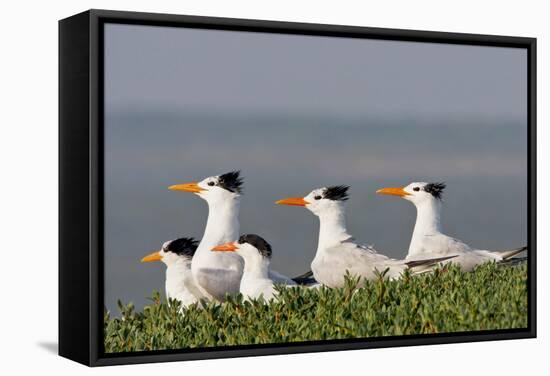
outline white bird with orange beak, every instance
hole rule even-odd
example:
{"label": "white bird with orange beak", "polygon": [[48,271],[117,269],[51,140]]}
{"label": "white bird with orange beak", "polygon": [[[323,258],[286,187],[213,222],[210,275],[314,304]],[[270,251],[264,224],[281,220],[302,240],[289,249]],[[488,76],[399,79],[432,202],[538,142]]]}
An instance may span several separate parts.
{"label": "white bird with orange beak", "polygon": [[192,238],[180,238],[178,239],[165,242],[160,250],[154,252],[142,258],[141,262],[151,262],[162,261],[166,266],[165,290],[167,298],[177,300],[182,303],[182,307],[186,307],[205,298],[201,293],[194,281],[191,271],[191,262],[197,248],[198,242]]}
{"label": "white bird with orange beak", "polygon": [[211,247],[237,239],[239,235],[239,223],[238,219],[243,182],[238,170],[221,175],[208,177],[199,182],[194,182],[169,186],[169,190],[188,192],[193,193],[207,202],[209,210],[208,218],[204,234],[191,263],[191,271],[196,284],[204,295],[211,299],[224,301],[226,294],[238,293],[243,270],[243,259],[234,253],[211,252]]}
{"label": "white bird with orange beak", "polygon": [[354,239],[348,232],[346,227],[344,202],[348,199],[348,186],[341,185],[316,189],[304,197],[296,197],[283,199],[275,202],[280,205],[300,206],[308,209],[316,215],[320,221],[319,241],[317,251],[311,266],[315,279],[320,283],[329,287],[343,287],[345,283],[345,277],[347,273],[356,277],[361,277],[360,284],[364,284],[365,280],[372,280],[378,278],[379,273],[386,271],[386,276],[393,279],[398,277],[407,269],[414,273],[423,272],[428,270],[439,262],[449,257],[418,261],[395,260],[378,253],[373,247],[356,244]]}
{"label": "white bird with orange beak", "polygon": [[[223,244],[213,247],[211,251],[220,252],[232,252],[242,257],[244,261],[244,268],[240,286],[240,291],[243,296],[248,299],[258,299],[262,298],[267,301],[272,299],[278,294],[274,287],[275,284],[280,284],[292,286],[297,286],[296,282],[290,278],[275,272],[271,271],[269,266],[272,255],[272,247],[266,240],[259,236],[254,234],[246,234],[239,237],[238,241]],[[275,273],[278,278],[273,278]]]}
{"label": "white bird with orange beak", "polygon": [[458,263],[464,271],[471,271],[475,266],[488,262],[503,262],[528,249],[525,247],[502,251],[475,250],[461,241],[446,235],[441,232],[440,218],[442,195],[446,185],[442,183],[415,182],[403,187],[383,188],[377,191],[377,194],[398,196],[413,203],[417,210],[417,216],[408,252],[406,259],[413,259],[449,256],[458,256],[447,262]]}

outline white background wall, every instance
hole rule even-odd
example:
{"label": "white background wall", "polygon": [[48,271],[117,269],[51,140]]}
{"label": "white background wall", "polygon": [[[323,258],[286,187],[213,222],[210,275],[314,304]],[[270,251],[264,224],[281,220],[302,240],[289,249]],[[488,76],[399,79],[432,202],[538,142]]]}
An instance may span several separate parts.
{"label": "white background wall", "polygon": [[[0,39],[0,90],[1,96],[0,181],[1,291],[0,300],[0,369],[3,375],[33,372],[64,374],[172,374],[237,374],[241,375],[310,373],[317,374],[437,374],[454,375],[488,373],[501,375],[530,374],[548,365],[549,337],[547,290],[550,280],[544,269],[549,263],[549,241],[545,231],[550,225],[546,211],[549,207],[548,194],[549,174],[541,169],[550,163],[548,148],[542,147],[550,141],[545,112],[548,107],[550,27],[544,1],[406,1],[260,1],[160,1],[73,1],[48,2],[11,1],[3,3]],[[539,339],[529,340],[370,350],[149,365],[112,367],[92,370],[54,355],[57,338],[57,20],[89,8],[99,8],[245,18],[460,32],[538,37],[538,70],[539,178],[539,270],[538,291]]]}

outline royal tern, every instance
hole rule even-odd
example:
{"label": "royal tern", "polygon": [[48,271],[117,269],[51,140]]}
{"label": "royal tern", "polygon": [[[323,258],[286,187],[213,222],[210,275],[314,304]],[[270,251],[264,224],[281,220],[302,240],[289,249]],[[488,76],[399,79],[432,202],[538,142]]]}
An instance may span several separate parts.
{"label": "royal tern", "polygon": [[287,198],[275,202],[281,205],[301,206],[305,207],[315,214],[320,219],[320,226],[318,246],[315,257],[311,264],[311,268],[315,278],[318,282],[329,287],[343,287],[345,283],[345,277],[347,273],[356,277],[361,277],[360,283],[378,278],[379,273],[386,272],[386,276],[390,278],[398,278],[404,270],[410,269],[414,273],[429,270],[430,267],[447,258],[440,258],[418,261],[395,260],[379,253],[371,246],[358,245],[346,229],[344,202],[348,199],[348,186],[334,186],[315,189],[304,197]]}
{"label": "royal tern", "polygon": [[440,217],[442,193],[446,186],[444,183],[436,183],[416,182],[403,187],[383,188],[377,191],[378,194],[398,196],[412,202],[417,210],[417,217],[407,256],[407,259],[427,258],[456,255],[450,262],[460,264],[463,270],[470,271],[477,265],[491,261],[502,262],[526,250],[526,247],[502,251],[490,251],[473,249],[461,241],[441,233]]}
{"label": "royal tern", "polygon": [[191,271],[196,283],[207,298],[223,301],[227,294],[238,293],[243,269],[243,259],[234,253],[211,252],[211,248],[217,245],[236,240],[239,235],[239,222],[238,218],[243,181],[238,170],[221,175],[208,177],[199,182],[194,182],[169,186],[169,190],[189,192],[195,194],[207,202],[209,210],[208,218],[204,234],[191,263]]}
{"label": "royal tern", "polygon": [[148,262],[161,261],[167,266],[166,271],[165,290],[167,298],[178,300],[182,303],[182,307],[186,307],[197,302],[204,297],[194,282],[191,272],[191,261],[197,248],[197,241],[192,238],[179,238],[179,239],[168,241],[163,244],[161,249],[150,254],[142,258],[141,262]]}
{"label": "royal tern", "polygon": [[273,284],[282,284],[292,286],[297,286],[296,282],[290,278],[277,273],[277,277],[275,278],[269,266],[272,255],[272,250],[271,246],[266,240],[259,236],[254,234],[246,234],[239,237],[238,241],[230,242],[213,247],[211,251],[224,252],[234,252],[243,258],[244,262],[244,268],[240,286],[240,292],[245,298],[254,299],[262,298],[268,301],[275,297],[277,293]]}

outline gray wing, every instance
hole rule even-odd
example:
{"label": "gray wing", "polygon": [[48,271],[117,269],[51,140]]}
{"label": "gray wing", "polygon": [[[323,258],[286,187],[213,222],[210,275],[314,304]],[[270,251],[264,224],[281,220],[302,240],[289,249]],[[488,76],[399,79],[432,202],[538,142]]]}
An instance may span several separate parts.
{"label": "gray wing", "polygon": [[467,253],[473,251],[468,245],[461,241],[455,238],[442,234],[436,234],[438,235],[426,236],[424,238],[424,247],[426,253],[433,253],[439,255],[458,255]]}
{"label": "gray wing", "polygon": [[[500,257],[496,254],[486,251],[474,250],[462,241],[442,234],[438,234],[433,236],[426,236],[424,239],[424,245],[425,251],[421,256],[422,259],[432,258],[455,255],[456,257],[448,260],[442,263],[447,263],[447,262],[459,264],[464,271],[470,271],[478,265],[490,261],[499,261]],[[408,260],[421,257],[417,256],[407,258]]]}
{"label": "gray wing", "polygon": [[392,259],[384,255],[379,253],[371,246],[360,245],[347,241],[335,247],[327,249],[327,253],[332,256],[333,270],[343,276],[347,270],[351,275],[360,276],[366,279],[371,280],[377,278],[378,272],[382,272],[389,268],[387,276],[392,278],[400,274],[406,267],[403,261]]}

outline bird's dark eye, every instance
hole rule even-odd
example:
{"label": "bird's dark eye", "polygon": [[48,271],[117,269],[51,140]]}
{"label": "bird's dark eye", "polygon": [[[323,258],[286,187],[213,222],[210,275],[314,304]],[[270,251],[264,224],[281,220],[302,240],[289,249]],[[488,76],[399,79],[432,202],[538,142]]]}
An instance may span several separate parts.
{"label": "bird's dark eye", "polygon": [[323,197],[319,195],[318,195],[314,197],[315,200],[319,200]]}
{"label": "bird's dark eye", "polygon": [[212,182],[208,182],[207,185],[210,186],[214,186],[215,184],[215,183],[211,181]]}
{"label": "bird's dark eye", "polygon": [[421,189],[418,187],[414,187],[413,189],[414,191],[418,191]]}

